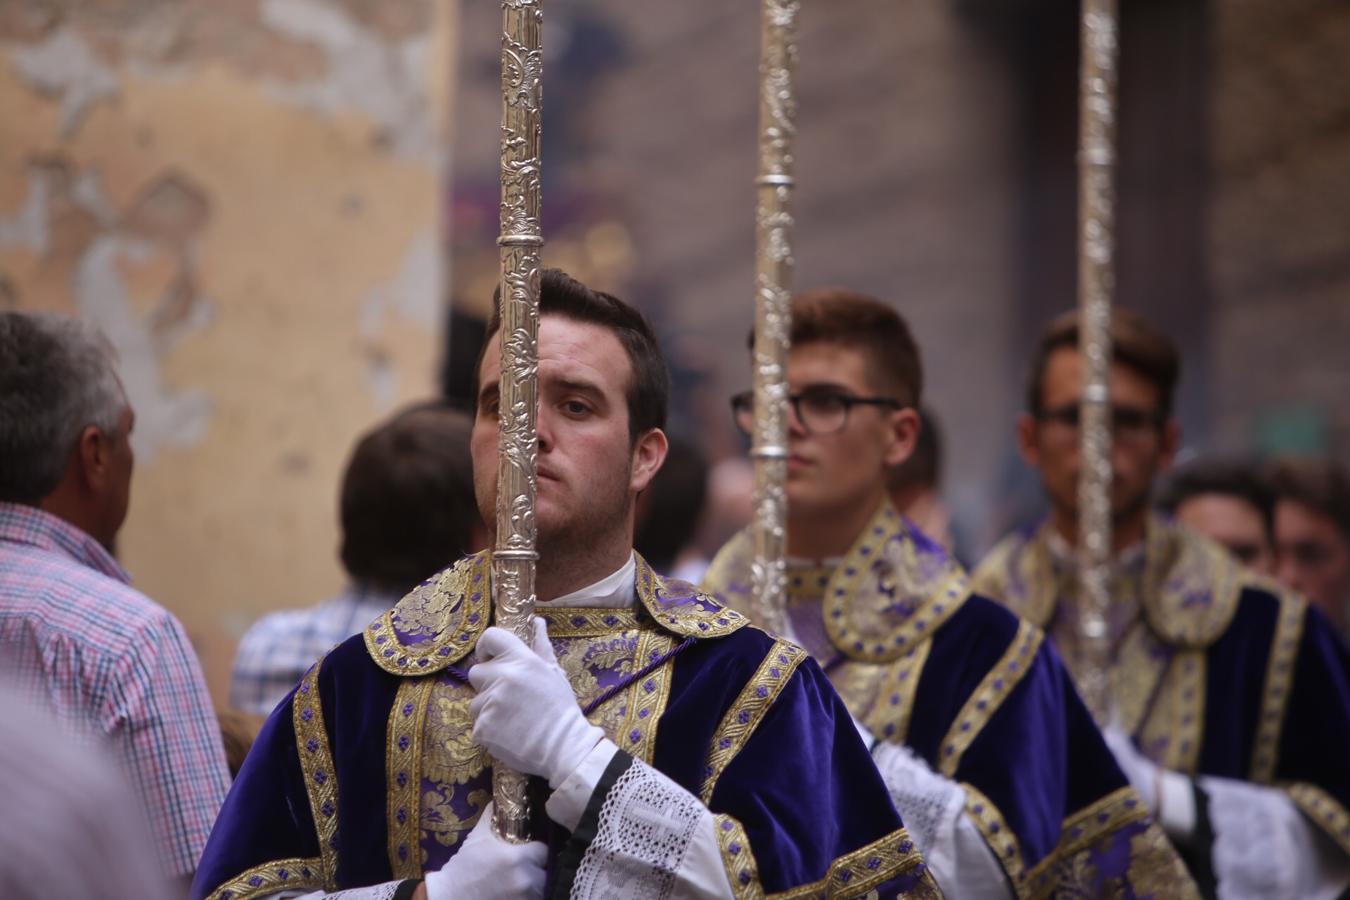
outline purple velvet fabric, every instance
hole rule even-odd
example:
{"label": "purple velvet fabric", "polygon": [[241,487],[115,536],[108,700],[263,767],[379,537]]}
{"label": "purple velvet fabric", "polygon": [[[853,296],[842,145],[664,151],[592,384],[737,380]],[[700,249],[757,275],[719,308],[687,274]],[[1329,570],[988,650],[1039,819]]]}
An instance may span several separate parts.
{"label": "purple velvet fabric", "polygon": [[[793,675],[745,747],[721,775],[710,808],[735,817],[745,827],[765,890],[774,891],[824,879],[833,861],[896,832],[902,827],[888,794],[842,704],[816,665],[807,659]],[[341,644],[324,661],[317,681],[338,781],[338,887],[348,888],[390,881],[385,788],[386,728],[399,680],[373,664],[359,635]],[[298,759],[292,719],[293,694],[272,714],[254,746],[216,824],[197,873],[191,896],[198,899],[250,868],[281,859],[317,857],[318,847]],[[676,655],[668,704],[657,733],[655,766],[697,795],[714,730],[768,651],[772,641],[760,631],[746,627],[726,637],[696,641]],[[902,896],[917,884],[925,871],[921,865],[875,887],[882,897]],[[864,858],[863,869],[883,861]]]}

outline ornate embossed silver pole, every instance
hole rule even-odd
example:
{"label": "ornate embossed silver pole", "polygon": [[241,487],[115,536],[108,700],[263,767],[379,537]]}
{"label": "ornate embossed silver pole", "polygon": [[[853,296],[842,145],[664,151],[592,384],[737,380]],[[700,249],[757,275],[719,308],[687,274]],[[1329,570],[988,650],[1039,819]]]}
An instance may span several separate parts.
{"label": "ornate embossed silver pole", "polygon": [[[503,0],[500,250],[501,254],[500,309],[501,320],[500,435],[496,522],[497,532],[492,564],[495,623],[529,642],[535,595],[536,532],[535,519],[537,436],[537,338],[542,236],[540,226],[541,42],[542,0]],[[524,843],[528,838],[525,776],[498,764],[493,766],[494,831],[507,840]]]}
{"label": "ornate embossed silver pole", "polygon": [[792,278],[794,265],[791,237],[794,223],[791,206],[794,164],[795,120],[794,72],[797,58],[796,24],[800,0],[763,0],[761,29],[759,171],[757,180],[756,249],[756,310],[753,370],[755,423],[751,453],[755,465],[753,596],[753,616],[767,629],[781,634],[786,632],[785,603],[787,419],[787,392],[786,368],[790,334]]}
{"label": "ornate embossed silver pole", "polygon": [[1081,468],[1079,488],[1079,549],[1083,596],[1078,668],[1083,698],[1103,726],[1112,722],[1116,713],[1110,681],[1110,638],[1107,624],[1112,538],[1111,410],[1108,381],[1111,355],[1110,323],[1114,291],[1114,160],[1118,40],[1116,0],[1083,0],[1081,33],[1080,134],[1079,157],[1079,249],[1078,278],[1083,389],[1080,412]]}

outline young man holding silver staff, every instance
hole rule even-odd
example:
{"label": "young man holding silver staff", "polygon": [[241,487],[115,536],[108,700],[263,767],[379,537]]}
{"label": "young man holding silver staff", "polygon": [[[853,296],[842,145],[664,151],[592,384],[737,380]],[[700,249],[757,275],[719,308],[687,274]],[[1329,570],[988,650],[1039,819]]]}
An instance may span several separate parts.
{"label": "young man holding silver staff", "polygon": [[[876,299],[845,290],[820,290],[793,298],[787,375],[789,404],[787,623],[791,634],[822,665],[872,749],[893,798],[944,891],[960,897],[1147,895],[1164,888],[1171,898],[1194,895],[1183,866],[1119,769],[1043,633],[970,590],[965,572],[942,548],[897,513],[888,499],[888,473],[914,450],[923,375],[917,346],[900,315]],[[747,608],[754,557],[748,530],[721,550],[701,585],[735,609]],[[733,403],[739,426],[748,431],[754,416],[749,397],[740,394]]]}
{"label": "young man holding silver staff", "polygon": [[[460,898],[542,896],[750,897],[791,890],[794,896],[936,896],[938,892],[836,694],[803,650],[772,638],[686,583],[662,579],[632,551],[634,500],[663,462],[668,378],[655,338],[641,313],[554,270],[544,270],[540,295],[538,454],[538,613],[532,646],[489,624],[490,553],[472,555],[429,581],[317,664],[265,725],[212,833],[193,895],[228,900],[305,896]],[[489,339],[481,361],[472,447],[479,507],[488,520],[496,514],[499,344]],[[490,830],[488,805],[493,759],[535,777],[531,843],[509,844]]]}

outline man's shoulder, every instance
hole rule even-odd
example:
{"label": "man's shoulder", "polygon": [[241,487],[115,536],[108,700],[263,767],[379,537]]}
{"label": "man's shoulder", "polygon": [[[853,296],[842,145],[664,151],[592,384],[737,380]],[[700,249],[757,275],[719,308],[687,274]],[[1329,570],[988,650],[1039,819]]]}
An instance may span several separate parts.
{"label": "man's shoulder", "polygon": [[66,635],[85,643],[101,644],[112,650],[122,649],[137,638],[174,627],[178,621],[167,609],[133,587],[87,566],[40,551],[34,551],[26,561],[11,553],[0,568],[0,606],[8,616],[36,621],[44,631]]}

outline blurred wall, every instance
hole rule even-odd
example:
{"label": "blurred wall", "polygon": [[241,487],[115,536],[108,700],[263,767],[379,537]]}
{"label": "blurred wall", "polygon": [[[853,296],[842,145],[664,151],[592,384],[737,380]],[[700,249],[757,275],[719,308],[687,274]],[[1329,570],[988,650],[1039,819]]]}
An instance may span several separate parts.
{"label": "blurred wall", "polygon": [[0,306],[73,312],[99,323],[120,350],[123,378],[139,417],[133,439],[138,461],[120,555],[141,589],[183,618],[197,644],[218,702],[223,699],[234,640],[258,613],[317,601],[341,585],[336,523],[337,478],[355,436],[398,402],[430,391],[437,361],[444,273],[440,220],[456,9],[452,0],[192,0],[103,0],[97,3],[21,2],[0,7]]}

